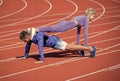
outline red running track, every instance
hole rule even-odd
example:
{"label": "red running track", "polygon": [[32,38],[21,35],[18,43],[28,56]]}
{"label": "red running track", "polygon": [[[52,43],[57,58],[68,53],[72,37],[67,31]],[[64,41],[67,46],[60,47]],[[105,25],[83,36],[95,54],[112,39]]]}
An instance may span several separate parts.
{"label": "red running track", "polygon": [[[2,11],[0,14],[0,67],[0,81],[55,81],[108,81],[120,81],[119,74],[120,76],[120,42],[119,44],[120,38],[119,34],[120,30],[120,14],[120,9],[119,11],[120,5],[120,1],[118,0],[103,0],[105,1],[97,0],[43,0],[15,0],[11,2],[12,1],[6,0],[1,0],[0,3],[0,11]],[[93,45],[103,49],[97,51],[97,55],[96,58],[91,59],[87,57],[81,57],[78,55],[74,55],[74,54],[51,49],[49,48],[44,48],[45,54],[45,63],[41,64],[36,64],[34,63],[39,56],[37,48],[37,46],[33,45],[32,46],[30,53],[31,58],[24,60],[17,59],[14,57],[18,56],[22,56],[24,52],[24,48],[25,44],[21,41],[20,41],[18,37],[19,35],[19,31],[29,27],[37,27],[43,25],[51,25],[56,23],[62,20],[68,20],[74,17],[75,16],[84,14],[84,10],[89,7],[93,7],[95,9],[97,13],[95,21],[90,23],[89,32],[89,41],[90,45]],[[66,41],[70,43],[75,43],[76,37],[76,29],[74,29],[61,33],[53,33],[51,34],[56,34],[61,37]],[[81,39],[81,43],[84,43],[83,36],[83,28],[82,30]],[[13,6],[16,5],[18,6]]]}

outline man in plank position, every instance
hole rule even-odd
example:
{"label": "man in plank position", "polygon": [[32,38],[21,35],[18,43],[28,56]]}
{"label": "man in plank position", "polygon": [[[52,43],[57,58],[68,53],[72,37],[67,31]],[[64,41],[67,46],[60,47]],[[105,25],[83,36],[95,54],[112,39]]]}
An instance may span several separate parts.
{"label": "man in plank position", "polygon": [[38,45],[38,49],[40,54],[40,61],[37,61],[37,63],[43,63],[44,61],[44,54],[43,47],[49,47],[60,50],[67,50],[76,51],[83,50],[88,51],[90,52],[90,56],[91,58],[95,57],[96,53],[96,47],[94,46],[90,47],[92,46],[86,46],[75,44],[68,43],[64,41],[60,38],[54,35],[49,36],[43,32],[38,32],[36,33],[35,31],[33,37],[31,37],[30,33],[26,31],[21,31],[20,36],[19,36],[22,41],[26,42],[26,44],[24,58],[28,58],[28,56],[32,42],[33,43]]}

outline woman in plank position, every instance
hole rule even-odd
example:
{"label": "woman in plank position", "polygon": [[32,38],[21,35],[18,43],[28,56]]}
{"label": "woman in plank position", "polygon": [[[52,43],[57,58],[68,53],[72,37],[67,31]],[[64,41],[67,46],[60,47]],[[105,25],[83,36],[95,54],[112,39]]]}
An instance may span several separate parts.
{"label": "woman in plank position", "polygon": [[[47,26],[39,27],[35,29],[36,28],[28,28],[28,30],[26,31],[31,32],[31,37],[33,37],[32,31],[33,32],[62,32],[75,28],[77,28],[77,44],[80,44],[80,37],[81,27],[84,27],[84,33],[85,45],[88,46],[89,46],[88,41],[88,33],[89,21],[90,21],[94,20],[96,12],[95,11],[93,8],[89,8],[85,11],[85,15],[79,16],[74,17],[73,19],[69,21],[65,21],[64,19],[64,21],[60,21],[60,22],[56,24],[51,26]],[[82,56],[84,56],[84,51],[80,51]]]}

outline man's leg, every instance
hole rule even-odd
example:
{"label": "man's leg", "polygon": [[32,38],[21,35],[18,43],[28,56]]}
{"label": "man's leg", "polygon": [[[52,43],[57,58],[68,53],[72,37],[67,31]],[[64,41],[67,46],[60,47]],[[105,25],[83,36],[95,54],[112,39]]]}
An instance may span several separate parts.
{"label": "man's leg", "polygon": [[95,57],[96,53],[96,47],[92,46],[94,47],[90,47],[89,45],[89,47],[81,45],[73,44],[67,44],[66,49],[67,50],[77,51],[82,50],[89,51],[90,52],[90,56],[91,58]]}
{"label": "man's leg", "polygon": [[92,47],[89,47],[77,44],[68,44],[67,42],[66,50],[74,50],[72,51],[76,50],[77,51],[82,50],[89,51],[89,53],[92,49]]}

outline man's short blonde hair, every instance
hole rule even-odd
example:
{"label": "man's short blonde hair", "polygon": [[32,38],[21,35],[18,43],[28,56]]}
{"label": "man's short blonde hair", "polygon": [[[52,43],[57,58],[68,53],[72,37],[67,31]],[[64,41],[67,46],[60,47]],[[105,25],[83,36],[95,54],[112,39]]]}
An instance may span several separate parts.
{"label": "man's short blonde hair", "polygon": [[86,8],[85,14],[88,15],[96,14],[95,10],[92,8],[88,8],[87,10]]}

